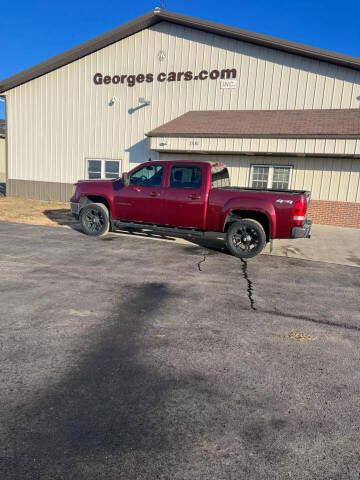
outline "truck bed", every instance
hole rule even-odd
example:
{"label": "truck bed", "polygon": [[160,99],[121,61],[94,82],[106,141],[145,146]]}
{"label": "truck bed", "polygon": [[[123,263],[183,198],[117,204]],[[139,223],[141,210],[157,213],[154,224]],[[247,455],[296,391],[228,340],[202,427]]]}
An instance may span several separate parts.
{"label": "truck bed", "polygon": [[266,193],[277,194],[275,193],[290,195],[304,195],[308,198],[310,195],[310,191],[302,190],[272,189],[261,189],[250,187],[240,187],[230,186],[228,187],[220,187],[212,188],[212,190],[219,190],[234,191],[238,192],[245,191],[250,191],[261,193]]}

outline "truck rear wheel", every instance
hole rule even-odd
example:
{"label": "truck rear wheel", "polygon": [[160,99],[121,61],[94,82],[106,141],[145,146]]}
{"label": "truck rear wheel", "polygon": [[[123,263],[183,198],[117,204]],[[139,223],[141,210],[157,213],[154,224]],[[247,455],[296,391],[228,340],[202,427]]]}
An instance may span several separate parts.
{"label": "truck rear wheel", "polygon": [[109,212],[107,208],[104,204],[100,203],[90,203],[83,208],[80,213],[80,222],[83,232],[91,236],[105,236],[109,232],[110,226]]}
{"label": "truck rear wheel", "polygon": [[259,254],[262,251],[266,244],[266,235],[263,226],[258,221],[244,218],[231,224],[227,232],[226,239],[227,246],[230,252],[235,256],[239,258],[246,258],[244,259],[252,258]]}

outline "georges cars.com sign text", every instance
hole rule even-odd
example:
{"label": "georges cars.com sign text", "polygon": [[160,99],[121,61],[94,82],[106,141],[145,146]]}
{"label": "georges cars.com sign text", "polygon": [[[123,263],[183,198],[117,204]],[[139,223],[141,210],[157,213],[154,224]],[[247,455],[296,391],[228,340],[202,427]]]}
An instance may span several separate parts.
{"label": "georges cars.com sign text", "polygon": [[202,70],[196,74],[191,71],[181,72],[168,72],[170,73],[161,72],[156,75],[152,73],[141,74],[116,74],[112,76],[108,75],[104,75],[101,73],[96,73],[93,78],[94,85],[125,84],[129,87],[133,87],[136,83],[140,84],[144,82],[149,83],[156,81],[160,83],[165,82],[195,81],[198,80],[202,81],[208,79],[213,80],[236,79],[237,71],[235,68],[228,68],[226,69],[214,69],[210,71],[206,70]]}

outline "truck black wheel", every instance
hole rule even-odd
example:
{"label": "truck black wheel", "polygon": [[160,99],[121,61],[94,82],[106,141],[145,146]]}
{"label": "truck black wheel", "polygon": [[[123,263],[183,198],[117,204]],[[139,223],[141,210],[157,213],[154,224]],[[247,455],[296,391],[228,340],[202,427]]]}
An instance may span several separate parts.
{"label": "truck black wheel", "polygon": [[242,219],[231,224],[227,232],[226,239],[227,246],[230,252],[235,256],[239,258],[252,258],[259,254],[262,251],[266,244],[266,235],[263,226],[258,221],[251,219]]}
{"label": "truck black wheel", "polygon": [[104,204],[100,203],[90,203],[83,208],[80,213],[80,222],[83,232],[91,236],[105,236],[109,231],[110,227],[109,212],[107,208]]}

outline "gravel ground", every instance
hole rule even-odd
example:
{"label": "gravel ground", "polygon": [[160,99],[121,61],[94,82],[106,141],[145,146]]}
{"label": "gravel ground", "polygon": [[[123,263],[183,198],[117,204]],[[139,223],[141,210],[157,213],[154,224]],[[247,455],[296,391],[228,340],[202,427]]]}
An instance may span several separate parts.
{"label": "gravel ground", "polygon": [[147,479],[191,480],[196,479],[274,479],[359,480],[360,469],[359,433],[360,381],[360,327],[360,268],[262,255],[245,264],[228,255],[197,246],[120,235],[94,240],[74,230],[0,223],[1,379],[0,478],[6,480],[59,479]]}

